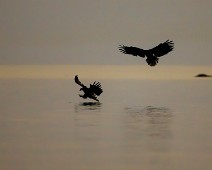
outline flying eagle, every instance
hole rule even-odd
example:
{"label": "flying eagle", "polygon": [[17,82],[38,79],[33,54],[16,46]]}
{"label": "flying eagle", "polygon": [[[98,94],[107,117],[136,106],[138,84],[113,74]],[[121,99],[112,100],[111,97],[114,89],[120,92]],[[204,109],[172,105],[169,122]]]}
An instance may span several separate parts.
{"label": "flying eagle", "polygon": [[168,53],[172,51],[174,47],[174,43],[171,41],[169,40],[165,41],[167,42],[161,43],[155,47],[151,49],[147,50],[142,49],[135,47],[130,46],[130,47],[122,45],[119,46],[119,50],[123,53],[125,54],[129,54],[135,56],[139,56],[143,58],[146,56],[146,62],[151,66],[155,66],[158,62],[158,57],[160,57],[167,54]]}
{"label": "flying eagle", "polygon": [[80,82],[78,77],[76,74],[75,79],[76,84],[80,85],[82,88],[81,87],[80,91],[82,90],[84,93],[84,95],[78,95],[81,97],[85,99],[88,98],[90,98],[99,102],[99,99],[98,101],[97,96],[99,96],[103,91],[100,83],[95,81],[92,85],[91,83],[89,88],[85,86],[85,85]]}

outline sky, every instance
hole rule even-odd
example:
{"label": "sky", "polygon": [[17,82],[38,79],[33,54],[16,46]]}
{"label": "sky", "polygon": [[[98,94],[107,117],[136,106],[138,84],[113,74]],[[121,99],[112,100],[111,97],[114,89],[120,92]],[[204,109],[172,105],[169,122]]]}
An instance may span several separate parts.
{"label": "sky", "polygon": [[162,65],[212,65],[212,19],[212,9],[211,11],[212,1],[208,0],[157,0],[88,0],[6,0],[8,1],[0,0],[0,65],[53,65],[61,64],[82,65],[87,64],[104,65],[133,65],[135,64],[146,65],[145,59],[119,53],[118,46],[121,45],[135,46],[146,49],[151,48],[168,39],[172,40],[175,44],[174,51],[165,56],[160,58],[159,63]]}

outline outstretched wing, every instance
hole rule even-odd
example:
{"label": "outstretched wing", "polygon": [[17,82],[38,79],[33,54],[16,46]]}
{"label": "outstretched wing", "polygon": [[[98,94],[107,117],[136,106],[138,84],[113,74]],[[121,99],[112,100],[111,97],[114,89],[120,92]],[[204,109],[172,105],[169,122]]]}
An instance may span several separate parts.
{"label": "outstretched wing", "polygon": [[172,51],[174,47],[174,43],[172,41],[168,40],[166,42],[162,43],[161,43],[157,46],[151,49],[145,51],[149,51],[148,52],[153,54],[154,56],[159,57],[160,57],[167,54],[168,53]]}
{"label": "outstretched wing", "polygon": [[129,47],[122,45],[123,46],[119,46],[119,50],[123,53],[125,54],[129,54],[135,56],[139,56],[144,58],[145,57],[144,50],[139,48],[130,46],[131,47]]}
{"label": "outstretched wing", "polygon": [[86,86],[82,84],[79,80],[78,76],[76,74],[75,79],[76,84],[81,85],[79,86],[84,87]]}
{"label": "outstretched wing", "polygon": [[90,90],[92,90],[95,94],[99,96],[103,91],[100,83],[98,81],[96,84],[96,80],[93,84],[90,84]]}

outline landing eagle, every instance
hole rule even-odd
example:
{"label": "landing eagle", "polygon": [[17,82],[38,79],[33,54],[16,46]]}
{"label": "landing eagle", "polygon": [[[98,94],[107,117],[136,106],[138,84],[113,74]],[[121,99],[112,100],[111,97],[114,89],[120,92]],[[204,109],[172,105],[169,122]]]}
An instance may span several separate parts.
{"label": "landing eagle", "polygon": [[151,49],[147,50],[146,50],[131,46],[127,47],[129,46],[120,45],[119,48],[120,51],[125,54],[129,54],[135,56],[139,56],[143,58],[146,56],[146,62],[151,66],[155,66],[158,62],[159,59],[157,58],[163,56],[170,52],[174,49],[174,45],[173,41],[167,40],[166,42],[162,43],[161,43],[155,47]]}
{"label": "landing eagle", "polygon": [[99,96],[103,91],[100,83],[95,81],[92,85],[91,83],[89,88],[85,86],[85,85],[81,83],[77,75],[76,74],[75,79],[76,84],[80,85],[82,88],[79,90],[84,92],[84,94],[82,95],[78,95],[81,97],[85,99],[88,98],[90,98],[94,100],[99,102],[99,99],[98,101],[97,96]]}

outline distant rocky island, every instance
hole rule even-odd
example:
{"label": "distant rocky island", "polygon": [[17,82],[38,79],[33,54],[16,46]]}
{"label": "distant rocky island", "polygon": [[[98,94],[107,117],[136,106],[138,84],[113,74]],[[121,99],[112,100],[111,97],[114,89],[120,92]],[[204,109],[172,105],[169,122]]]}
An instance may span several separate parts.
{"label": "distant rocky island", "polygon": [[198,74],[194,77],[212,77],[212,75],[207,75],[209,74],[200,73],[202,74]]}

